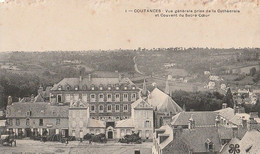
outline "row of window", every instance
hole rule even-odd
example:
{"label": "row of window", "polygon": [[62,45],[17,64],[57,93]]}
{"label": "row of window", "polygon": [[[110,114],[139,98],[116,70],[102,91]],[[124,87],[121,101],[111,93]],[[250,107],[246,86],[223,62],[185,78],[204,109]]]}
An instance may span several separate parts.
{"label": "row of window", "polygon": [[[15,122],[16,126],[20,126],[20,119],[15,119]],[[8,121],[8,125],[11,126],[13,125],[13,119],[9,119]],[[43,119],[39,119],[39,126],[43,126]],[[26,125],[29,126],[30,124],[30,119],[27,118],[26,121]],[[56,119],[56,125],[59,125],[60,123],[60,119]],[[35,124],[35,122],[32,123]]]}
{"label": "row of window", "polygon": [[[65,102],[78,101],[80,99],[80,95],[78,94],[65,94]],[[103,94],[98,94],[98,101],[100,102],[104,102],[105,99],[105,95]],[[96,94],[90,94],[90,102],[96,102],[97,98]],[[114,101],[119,102],[121,98],[120,99],[120,95],[121,94],[118,93],[114,94]],[[113,100],[112,98],[112,94],[107,94],[106,97],[106,101],[108,102],[112,102]],[[82,94],[81,96],[81,100],[85,102],[87,102],[87,94]],[[132,93],[131,96],[131,101],[136,101],[137,97],[136,93]],[[123,101],[129,101],[128,96],[127,92],[126,94],[125,92],[123,95]],[[57,100],[60,104],[62,101],[62,95],[60,94],[58,95],[57,96]]]}
{"label": "row of window", "polygon": [[[112,90],[113,88],[112,86],[109,86],[106,88],[103,86],[102,85],[98,87],[95,87],[93,84],[90,89],[91,90],[98,90],[96,89],[101,90],[106,90],[104,89],[108,90]],[[66,85],[66,89],[63,89],[63,86],[59,85],[58,88],[58,90],[69,90],[67,91],[72,90],[77,90],[75,91],[79,90],[79,86],[73,86],[75,87],[67,86]],[[136,88],[137,87],[133,86],[131,88],[127,86],[125,86],[124,85],[123,90],[128,90],[133,89],[131,90],[136,90]],[[87,90],[87,86],[85,84],[82,88],[82,90]],[[118,90],[121,88],[118,86],[117,85],[114,89],[117,90]]]}
{"label": "row of window", "polygon": [[111,116],[99,116],[97,117],[91,117],[92,119],[103,120],[122,120],[130,118],[127,116],[115,116],[117,117]]}
{"label": "row of window", "polygon": [[[108,112],[112,112],[112,104],[108,104],[106,107],[106,111]],[[104,111],[104,105],[99,105],[98,107],[98,111],[101,113],[105,112]],[[120,112],[120,104],[115,104],[115,112]],[[128,104],[123,104],[123,110],[124,112],[128,112]],[[96,106],[92,104],[91,106],[90,104],[90,112],[95,112],[95,108]]]}

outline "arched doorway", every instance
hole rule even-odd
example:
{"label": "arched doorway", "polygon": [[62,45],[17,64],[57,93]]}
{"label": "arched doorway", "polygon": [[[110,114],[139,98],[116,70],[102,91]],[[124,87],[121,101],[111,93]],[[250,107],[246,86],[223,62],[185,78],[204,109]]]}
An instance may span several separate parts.
{"label": "arched doorway", "polygon": [[114,137],[114,128],[110,126],[106,129],[106,135],[107,139],[113,139]]}

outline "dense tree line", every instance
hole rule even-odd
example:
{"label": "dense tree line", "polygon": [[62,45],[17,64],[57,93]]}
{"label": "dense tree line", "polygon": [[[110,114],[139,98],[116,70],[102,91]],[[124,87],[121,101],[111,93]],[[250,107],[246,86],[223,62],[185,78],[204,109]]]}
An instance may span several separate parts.
{"label": "dense tree line", "polygon": [[29,96],[32,94],[36,95],[38,88],[40,84],[40,80],[38,76],[26,73],[21,75],[8,72],[4,70],[0,70],[0,84],[4,89],[4,102],[0,102],[3,104],[0,104],[0,108],[5,107],[7,102],[7,97],[12,95],[13,101],[18,101],[18,98],[21,97]]}
{"label": "dense tree line", "polygon": [[191,92],[181,91],[182,90],[173,92],[172,96],[173,100],[175,100],[177,104],[181,107],[185,106],[187,112],[188,111],[192,110],[199,111],[213,111],[219,109],[221,109],[225,96],[217,92],[212,92],[214,93],[208,92]]}

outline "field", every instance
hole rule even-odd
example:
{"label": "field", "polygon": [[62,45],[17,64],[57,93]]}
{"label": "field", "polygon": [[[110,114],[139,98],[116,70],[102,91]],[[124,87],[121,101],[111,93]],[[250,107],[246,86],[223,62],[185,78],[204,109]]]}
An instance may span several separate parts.
{"label": "field", "polygon": [[87,142],[85,142],[85,141],[81,143],[78,141],[69,142],[69,144],[67,145],[63,143],[52,142],[48,142],[44,143],[39,141],[25,140],[17,140],[17,146],[15,147],[6,147],[0,146],[0,149],[1,153],[6,154],[39,154],[37,153],[46,154],[52,154],[56,153],[67,154],[117,154],[133,154],[135,149],[139,149],[141,153],[142,154],[151,154],[152,150],[152,144],[151,142],[147,143],[137,144],[126,144],[116,143],[113,141],[111,141],[105,144],[101,144],[93,143],[91,145]]}

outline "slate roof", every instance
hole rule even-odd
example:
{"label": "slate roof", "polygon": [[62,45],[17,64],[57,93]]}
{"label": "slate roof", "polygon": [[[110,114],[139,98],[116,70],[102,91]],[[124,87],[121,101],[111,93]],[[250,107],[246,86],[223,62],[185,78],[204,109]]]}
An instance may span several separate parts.
{"label": "slate roof", "polygon": [[195,122],[195,127],[206,126],[214,126],[215,124],[215,120],[218,113],[213,112],[209,111],[200,111],[196,112],[181,112],[176,115],[172,117],[171,125],[175,126],[184,125],[188,125],[188,122],[191,117],[191,114]]}
{"label": "slate roof", "polygon": [[229,143],[224,145],[220,151],[221,154],[226,154],[230,153],[228,152],[230,148],[229,147],[230,144],[234,144],[234,145],[239,143],[240,140],[236,138],[232,138],[230,142]]}
{"label": "slate roof", "polygon": [[133,119],[132,118],[128,118],[130,119],[121,120],[117,122],[116,121],[116,126],[114,127],[119,128],[134,128]]}
{"label": "slate roof", "polygon": [[207,152],[207,150],[205,144],[208,139],[214,144],[214,151],[218,151],[217,152],[221,149],[221,145],[220,140],[218,133],[218,128],[214,127],[199,127],[191,130],[187,129],[184,129],[182,135],[181,134],[181,139],[187,144],[189,148],[193,150],[193,152]]}
{"label": "slate roof", "polygon": [[260,132],[256,130],[250,130],[252,131],[248,131],[241,140],[238,144],[240,145],[240,149],[242,154],[246,153],[255,154],[259,154],[260,152],[260,141],[259,143],[260,136]]}
{"label": "slate roof", "polygon": [[224,127],[220,126],[218,129],[218,132],[220,139],[226,139],[224,140],[229,139],[231,140],[233,137],[233,132],[232,128]]}
{"label": "slate roof", "polygon": [[163,92],[157,88],[156,88],[149,94],[148,99],[148,103],[149,103],[159,112],[166,112],[170,113],[171,112],[172,114],[176,114],[183,111],[181,107],[168,95]]}
{"label": "slate roof", "polygon": [[229,120],[233,118],[235,114],[234,111],[234,109],[229,107],[228,108],[217,110],[215,112],[220,114],[220,116],[226,118],[224,119]]}
{"label": "slate roof", "polygon": [[55,84],[51,90],[58,90],[58,87],[61,86],[64,88],[69,85],[70,86],[73,88],[76,86],[79,86],[79,91],[82,87],[80,86],[87,86],[88,88],[94,85],[97,87],[101,85],[105,86],[109,85],[113,86],[117,84],[122,85],[134,85],[132,81],[128,78],[122,78],[121,80],[118,78],[91,78],[90,82],[88,78],[83,78],[80,82],[80,78],[64,78],[64,79],[59,82],[60,83]]}
{"label": "slate roof", "polygon": [[195,153],[200,153],[209,152],[205,145],[205,143],[209,141],[213,143],[214,145],[214,152],[218,152],[221,148],[221,141],[218,134],[218,128],[216,127],[196,127],[198,128],[190,129],[182,129],[179,135],[173,136],[173,140],[167,145],[165,150],[168,151],[170,151],[172,153],[180,153],[180,151],[184,152],[187,148],[191,151]]}
{"label": "slate roof", "polygon": [[14,103],[11,105],[7,106],[7,113],[6,117],[9,118],[17,118],[15,117],[25,118],[27,117],[26,113],[29,111],[31,111],[31,116],[29,117],[46,118],[57,117],[64,118],[68,118],[69,113],[68,110],[69,107],[67,106],[53,106],[48,103],[44,102],[26,103],[16,102],[18,103]]}
{"label": "slate roof", "polygon": [[[242,125],[242,117],[246,118],[244,119],[248,121],[249,121],[249,119],[250,115],[246,113],[239,113],[238,115],[238,113],[234,115],[233,118],[232,117],[229,121],[234,124],[237,125]],[[256,120],[259,124],[260,122],[260,118],[254,118],[254,120]]]}
{"label": "slate roof", "polygon": [[88,121],[87,127],[92,128],[105,128],[105,122],[100,120],[93,119],[89,118]]}

